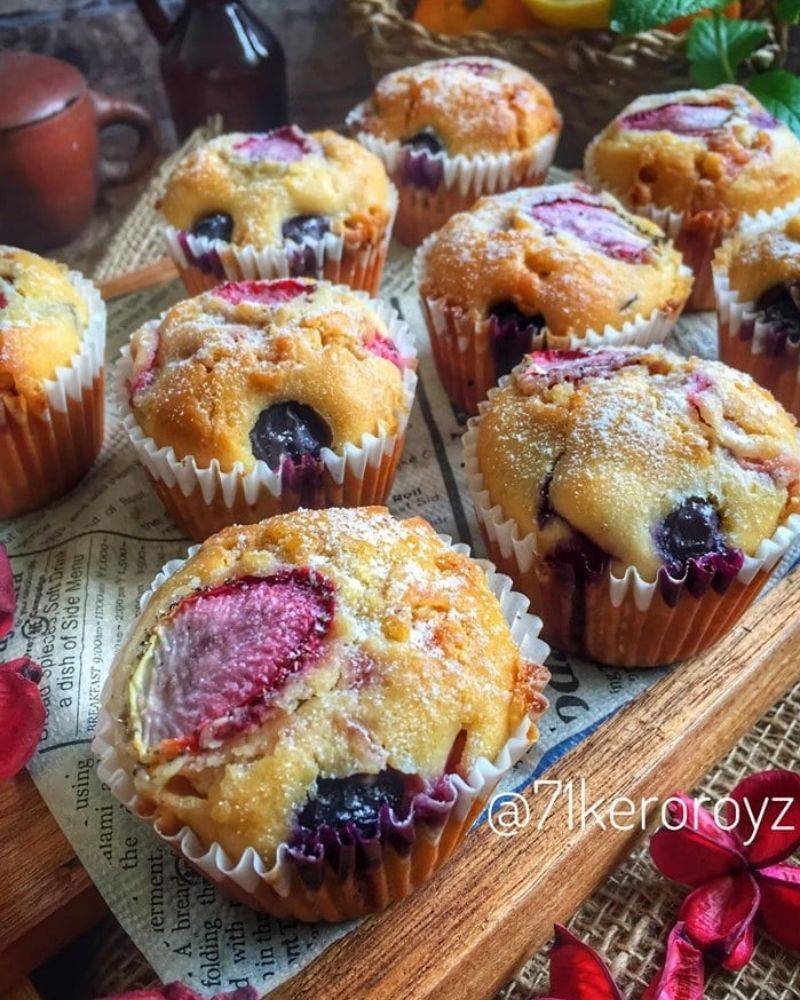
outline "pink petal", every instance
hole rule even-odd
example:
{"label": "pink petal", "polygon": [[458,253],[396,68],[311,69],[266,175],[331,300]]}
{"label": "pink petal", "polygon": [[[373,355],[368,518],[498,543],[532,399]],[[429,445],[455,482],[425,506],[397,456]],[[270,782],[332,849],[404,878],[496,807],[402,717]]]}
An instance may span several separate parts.
{"label": "pink petal", "polygon": [[703,956],[686,937],[684,926],[680,922],[673,927],[669,935],[664,965],[651,982],[642,996],[642,1000],[702,1000],[704,988],[704,973]]}
{"label": "pink petal", "polygon": [[[731,799],[737,804],[739,820],[735,829],[743,843],[743,851],[749,862],[756,867],[772,865],[791,856],[800,845],[800,774],[778,769],[761,772],[748,777],[738,784],[731,794]],[[735,818],[736,808],[731,805],[730,818]]]}
{"label": "pink petal", "polygon": [[800,867],[789,865],[776,865],[759,870],[757,877],[761,893],[760,917],[770,934],[785,947],[800,951]]}
{"label": "pink petal", "polygon": [[746,862],[740,851],[738,839],[735,834],[722,830],[716,823],[712,814],[689,796],[679,794],[672,797],[669,807],[670,823],[677,830],[664,826],[650,838],[650,853],[654,864],[669,879],[692,886],[697,886],[711,879],[738,871],[746,867]]}
{"label": "pink petal", "polygon": [[748,950],[747,939],[753,940],[748,931],[755,919],[760,901],[759,887],[754,878],[746,871],[732,876],[723,876],[710,881],[696,889],[686,897],[679,912],[679,919],[684,922],[686,932],[695,945],[712,956],[724,961],[746,964],[752,952],[752,947]]}
{"label": "pink petal", "polygon": [[614,982],[606,965],[596,951],[579,940],[561,925],[555,925],[555,942],[550,952],[550,992],[553,998],[564,1000],[622,1000],[621,993]]}
{"label": "pink petal", "polygon": [[0,541],[0,639],[12,629],[14,615],[16,608],[16,596],[10,562],[4,545]]}
{"label": "pink petal", "polygon": [[38,684],[41,677],[41,668],[26,656],[0,665],[0,781],[10,778],[23,768],[33,754],[43,731],[46,714]]}

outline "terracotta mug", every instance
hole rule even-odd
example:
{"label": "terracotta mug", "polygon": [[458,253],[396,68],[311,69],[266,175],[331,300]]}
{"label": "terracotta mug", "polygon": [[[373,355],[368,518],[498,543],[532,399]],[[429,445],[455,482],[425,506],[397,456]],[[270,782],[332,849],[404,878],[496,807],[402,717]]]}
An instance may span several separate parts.
{"label": "terracotta mug", "polygon": [[[73,240],[88,222],[94,207],[99,184],[126,184],[141,176],[154,162],[158,149],[156,127],[152,116],[141,106],[91,91],[84,77],[73,65],[35,53],[7,52],[0,53],[0,170],[0,242],[42,252]],[[131,126],[139,136],[136,148],[128,164],[109,163],[100,156],[99,132],[108,126],[121,124]]]}

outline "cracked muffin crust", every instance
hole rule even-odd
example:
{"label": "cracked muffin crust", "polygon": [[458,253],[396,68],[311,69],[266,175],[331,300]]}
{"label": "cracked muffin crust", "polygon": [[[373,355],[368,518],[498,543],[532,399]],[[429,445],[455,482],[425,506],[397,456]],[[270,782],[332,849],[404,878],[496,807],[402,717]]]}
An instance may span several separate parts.
{"label": "cracked muffin crust", "polygon": [[[507,374],[532,347],[575,345],[590,335],[618,342],[630,338],[663,339],[686,302],[692,281],[675,248],[655,223],[631,214],[611,195],[594,193],[582,184],[563,184],[532,189],[521,189],[481,200],[469,211],[455,216],[419,250],[416,263],[420,290],[426,308],[437,362],[445,384],[459,366],[473,384],[451,386],[452,400],[470,413],[500,376]],[[446,312],[461,341],[455,361],[442,350],[448,334],[436,317]],[[465,357],[471,350],[476,355],[471,371]],[[651,319],[655,328],[644,327]]]}
{"label": "cracked muffin crust", "polygon": [[134,334],[120,364],[121,393],[127,431],[163,502],[191,536],[201,540],[227,524],[251,522],[301,507],[357,506],[386,500],[401,451],[416,382],[416,353],[408,330],[391,309],[346,288],[308,279],[230,282],[173,306],[160,320],[146,324]]}
{"label": "cracked muffin crust", "polygon": [[469,207],[478,197],[544,181],[561,133],[562,120],[547,89],[525,71],[503,61],[477,55],[426,62],[390,73],[378,83],[371,97],[352,111],[347,124],[360,141],[380,155],[400,192],[396,236],[403,242],[414,247],[455,213]]}
{"label": "cracked muffin crust", "polygon": [[632,211],[651,214],[658,220],[666,212],[674,214],[673,224],[678,246],[704,286],[696,290],[694,308],[713,308],[710,284],[710,265],[715,247],[741,217],[782,207],[800,196],[800,140],[742,87],[725,85],[706,91],[694,90],[637,98],[587,148],[585,166],[590,182],[614,192]]}
{"label": "cracked muffin crust", "polygon": [[535,740],[535,721],[547,705],[540,693],[547,671],[523,658],[479,565],[445,545],[422,518],[398,521],[380,507],[356,510],[300,511],[244,528],[232,527],[212,538],[153,594],[115,663],[109,711],[118,722],[118,752],[128,759],[143,810],[165,830],[188,825],[206,846],[217,841],[234,861],[248,848],[255,849],[270,869],[284,843],[298,861],[326,844],[389,838],[423,797],[445,803],[455,775],[466,776],[480,756],[493,761],[520,726]]}
{"label": "cracked muffin crust", "polygon": [[654,580],[662,568],[677,578],[685,573],[690,560],[732,559],[740,564],[792,514],[800,511],[800,449],[795,422],[772,397],[749,377],[718,362],[682,357],[663,349],[599,349],[595,351],[533,352],[494,395],[480,418],[477,455],[490,498],[518,523],[522,535],[535,534],[539,557],[558,559],[559,549],[587,539],[600,559],[620,576],[631,565],[645,580]]}
{"label": "cracked muffin crust", "polygon": [[614,666],[655,666],[690,657],[722,637],[753,601],[800,529],[800,451],[795,420],[750,377],[720,363],[681,357],[663,348],[608,348],[532,352],[491,396],[465,437],[467,468],[474,500],[493,560],[531,600],[545,621],[544,639],[556,647]]}
{"label": "cracked muffin crust", "polygon": [[68,365],[78,351],[89,321],[89,309],[86,301],[70,279],[65,266],[27,251],[0,245],[0,394],[17,398],[36,411],[41,411],[45,404],[44,381],[55,377],[57,368]]}

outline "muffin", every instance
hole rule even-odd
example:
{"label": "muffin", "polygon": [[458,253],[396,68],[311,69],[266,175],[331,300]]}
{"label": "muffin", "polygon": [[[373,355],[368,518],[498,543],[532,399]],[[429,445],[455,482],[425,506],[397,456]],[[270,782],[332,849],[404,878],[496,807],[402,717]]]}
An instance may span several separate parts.
{"label": "muffin", "polygon": [[390,308],[344,287],[307,278],[229,283],[181,302],[134,333],[118,367],[118,387],[125,428],[162,501],[181,527],[199,541],[226,525],[250,523],[300,507],[356,506],[385,501],[399,460],[416,383],[416,354],[408,329]]}
{"label": "muffin", "polygon": [[167,578],[163,573],[143,602],[142,613],[111,667],[95,751],[102,760],[97,770],[116,795],[228,893],[251,906],[280,917],[338,921],[382,909],[428,879],[460,842],[498,781],[537,739],[536,721],[547,705],[540,692],[549,675],[540,664],[549,651],[536,637],[540,622],[523,613],[528,602],[508,590],[508,582],[442,541],[422,518],[398,521],[380,507],[355,510],[300,511],[218,533]]}
{"label": "muffin", "polygon": [[454,406],[473,415],[491,387],[533,348],[564,348],[588,345],[636,343],[645,345],[663,340],[679,315],[691,289],[691,276],[675,249],[656,224],[629,214],[610,194],[595,194],[582,184],[563,184],[533,189],[522,189],[480,200],[471,211],[457,215],[419,249],[414,266],[439,375]]}
{"label": "muffin", "polygon": [[307,133],[292,125],[267,133],[220,135],[181,160],[170,176],[165,193],[157,205],[168,226],[165,230],[166,245],[191,295],[210,288],[225,280],[309,276],[346,284],[376,294],[386,257],[398,198],[379,159],[357,143],[330,131]]}
{"label": "muffin", "polygon": [[401,242],[414,247],[455,213],[470,207],[478,197],[543,182],[551,165],[561,132],[562,120],[547,89],[528,73],[504,61],[478,56],[430,61],[390,73],[378,83],[370,99],[355,108],[348,118],[348,128],[366,147],[381,157],[400,194],[396,236]]}
{"label": "muffin", "polygon": [[639,98],[629,105],[588,147],[585,162],[586,175],[593,186],[610,190],[633,211],[654,218],[674,240],[696,278],[688,309],[714,309],[711,263],[716,248],[742,217],[780,208],[800,196],[800,140],[742,87],[725,85],[709,90],[694,90]]}
{"label": "muffin", "polygon": [[15,516],[34,509],[65,494],[90,468],[102,445],[104,426],[104,377],[105,307],[93,285],[76,272],[25,250],[0,245],[0,471],[0,519]]}
{"label": "muffin", "polygon": [[725,241],[715,256],[713,271],[719,326],[720,359],[734,367],[747,372],[761,385],[770,390],[779,402],[796,417],[800,419],[800,201],[782,210],[750,220]]}
{"label": "muffin", "polygon": [[644,667],[682,660],[713,644],[735,624],[766,582],[781,556],[800,533],[800,448],[794,419],[748,376],[717,362],[681,357],[662,348],[625,348],[534,352],[495,390],[464,438],[470,486],[492,559],[530,599],[545,623],[543,637],[557,648],[610,665]]}

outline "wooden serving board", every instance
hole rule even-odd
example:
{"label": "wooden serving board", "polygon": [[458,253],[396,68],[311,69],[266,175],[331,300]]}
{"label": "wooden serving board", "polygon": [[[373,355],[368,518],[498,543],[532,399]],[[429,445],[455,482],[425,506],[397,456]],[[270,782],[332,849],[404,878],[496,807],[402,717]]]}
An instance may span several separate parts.
{"label": "wooden serving board", "polygon": [[[595,825],[570,827],[563,796],[539,830],[550,796],[527,791],[531,822],[513,838],[500,838],[485,824],[470,833],[461,849],[429,885],[382,914],[365,921],[269,998],[277,1000],[486,1000],[551,935],[553,922],[566,920],[629,854],[643,834]],[[711,651],[678,666],[547,771],[548,781],[586,781],[586,799],[627,797],[635,802],[688,789],[800,678],[800,573],[792,574],[749,610],[737,627]],[[16,982],[20,997],[19,978],[79,934],[108,911],[26,773],[0,787],[0,997]],[[103,288],[109,298],[139,290],[174,275],[170,265],[160,262]]]}

